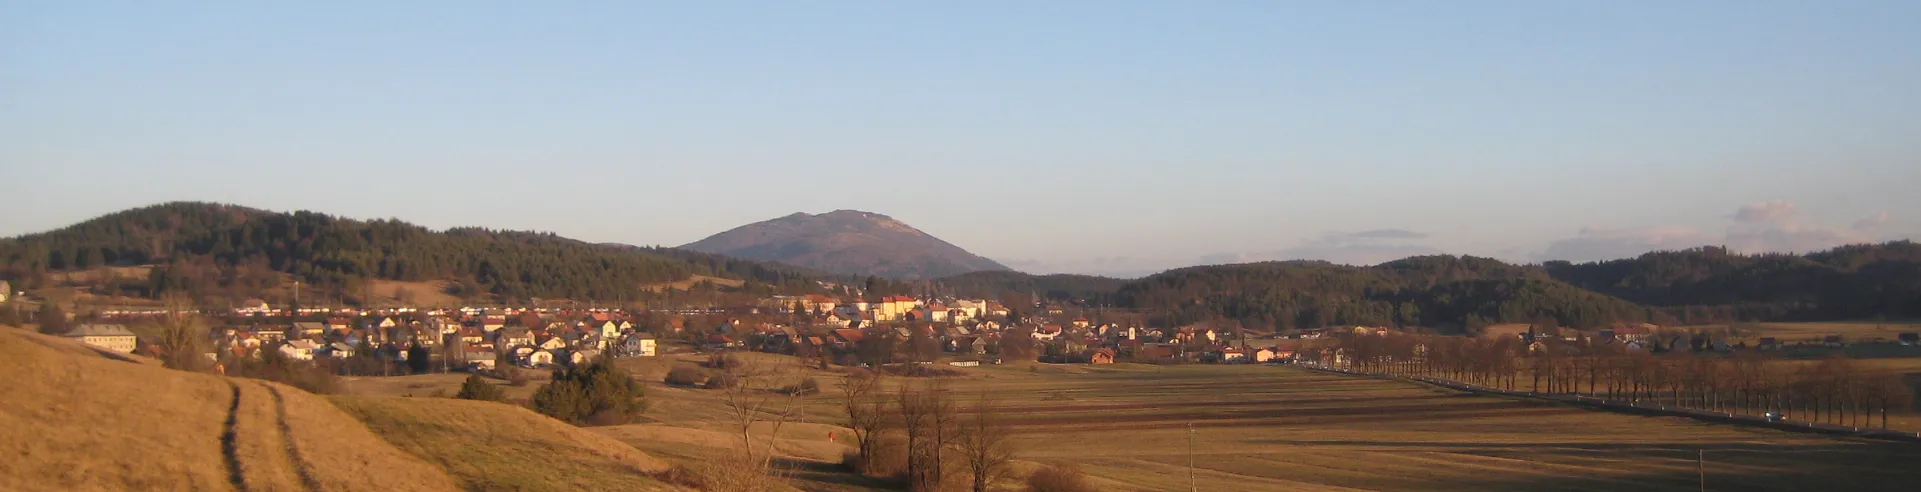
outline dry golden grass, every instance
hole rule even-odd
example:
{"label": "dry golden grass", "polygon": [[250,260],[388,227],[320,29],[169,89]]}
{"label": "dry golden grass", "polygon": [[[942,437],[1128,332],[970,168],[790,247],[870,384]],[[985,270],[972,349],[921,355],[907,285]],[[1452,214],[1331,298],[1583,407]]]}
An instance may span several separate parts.
{"label": "dry golden grass", "polygon": [[[1026,364],[969,368],[951,384],[963,396],[992,391],[1007,405],[1020,435],[1015,477],[1048,462],[1080,463],[1100,490],[1188,490],[1189,436],[1193,441],[1194,483],[1202,490],[1699,490],[1694,457],[1703,450],[1711,490],[1907,490],[1921,472],[1907,463],[1921,459],[1921,446],[1776,431],[1676,418],[1634,416],[1539,402],[1467,395],[1407,383],[1316,373],[1289,367],[1235,366],[1074,366]],[[722,392],[664,386],[659,379],[673,365],[696,363],[699,355],[622,359],[619,365],[647,383],[650,405],[644,423],[589,429],[676,464],[696,465],[736,451],[740,442]],[[798,418],[774,437],[788,483],[807,491],[884,490],[890,484],[841,472],[832,463],[848,445],[837,393],[842,374],[806,368],[790,357],[738,353],[742,359],[785,368],[787,379],[816,378],[824,392],[802,399]],[[1864,362],[1877,370],[1910,371],[1921,359],[1878,359]],[[391,394],[419,383],[358,388]],[[764,424],[754,430],[760,444],[768,432]]]}
{"label": "dry golden grass", "polygon": [[[413,282],[375,279],[370,281],[371,294],[374,298],[371,302],[381,305],[434,306],[461,306],[464,301],[446,293],[452,282],[444,280]],[[411,297],[412,302],[402,302],[403,290]]]}
{"label": "dry golden grass", "polygon": [[153,365],[125,362],[81,347],[51,348],[65,342],[10,328],[0,328],[0,373],[7,383],[0,386],[0,452],[11,459],[0,460],[0,475],[9,489],[31,490],[449,490],[455,483],[438,469],[393,448],[323,400],[291,388],[262,382],[167,370]]}
{"label": "dry golden grass", "polygon": [[614,439],[562,423],[514,405],[449,399],[341,396],[333,398],[335,404],[360,418],[367,426],[398,447],[445,468],[469,490],[676,490],[655,480],[647,474],[665,471],[669,465]]}
{"label": "dry golden grass", "polygon": [[149,277],[154,265],[138,265],[136,266],[111,266],[90,268],[81,270],[75,270],[52,272],[48,273],[48,280],[58,283],[78,283],[93,282],[105,279],[145,279]]}
{"label": "dry golden grass", "polygon": [[685,291],[704,281],[711,282],[715,285],[730,288],[739,287],[745,283],[741,280],[697,275],[693,275],[688,279],[676,282],[659,283],[640,286],[642,291],[659,292],[669,289]]}

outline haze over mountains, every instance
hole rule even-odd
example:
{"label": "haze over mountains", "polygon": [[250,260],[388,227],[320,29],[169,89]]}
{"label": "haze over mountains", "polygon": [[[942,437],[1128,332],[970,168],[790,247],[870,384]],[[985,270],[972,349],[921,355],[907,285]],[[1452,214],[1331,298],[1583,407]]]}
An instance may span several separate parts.
{"label": "haze over mountains", "polygon": [[885,215],[855,210],[839,210],[821,214],[798,213],[738,227],[680,247],[684,249],[761,261],[772,261],[841,274],[879,276],[900,279],[924,279],[945,277],[978,271],[1009,270],[1006,266],[975,254]]}
{"label": "haze over mountains", "polygon": [[[1275,329],[1350,324],[1387,324],[1472,327],[1495,323],[1553,319],[1566,326],[1589,327],[1624,321],[1695,324],[1741,320],[1812,320],[1921,317],[1921,245],[1905,241],[1848,246],[1801,255],[1750,255],[1724,248],[1696,248],[1604,262],[1517,264],[1470,256],[1420,255],[1363,268],[1316,261],[1259,262],[1179,268],[1131,280],[1072,275],[1034,275],[1013,271],[883,215],[854,211],[794,215],[744,226],[682,248],[651,248],[588,243],[552,234],[467,228],[438,231],[396,220],[360,221],[311,212],[281,213],[223,204],[179,202],[117,212],[54,231],[0,240],[0,278],[23,290],[74,289],[108,297],[156,298],[177,293],[205,302],[281,296],[293,280],[338,302],[365,305],[368,285],[385,281],[438,286],[464,302],[526,302],[531,298],[611,301],[653,299],[684,302],[688,299],[649,287],[707,277],[729,280],[727,285],[703,286],[702,302],[717,302],[709,293],[749,300],[776,293],[858,295],[943,294],[1127,308],[1154,314],[1166,322],[1235,321],[1247,326]],[[111,266],[142,266],[140,277],[110,280],[58,274]],[[874,282],[870,274],[908,280]],[[855,282],[859,289],[829,287]]]}

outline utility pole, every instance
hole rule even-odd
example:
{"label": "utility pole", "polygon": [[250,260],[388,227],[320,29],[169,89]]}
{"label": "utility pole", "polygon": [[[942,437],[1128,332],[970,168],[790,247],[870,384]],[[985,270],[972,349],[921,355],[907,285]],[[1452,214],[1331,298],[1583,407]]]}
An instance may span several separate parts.
{"label": "utility pole", "polygon": [[1198,492],[1198,488],[1195,473],[1194,441],[1195,431],[1191,421],[1187,425],[1189,432],[1189,454],[1190,461],[1188,473],[1190,480],[1190,487],[1194,492]]}
{"label": "utility pole", "polygon": [[1699,476],[1700,486],[1700,490],[1703,492],[1707,491],[1706,487],[1704,461],[1704,449],[1697,449],[1697,471]]}

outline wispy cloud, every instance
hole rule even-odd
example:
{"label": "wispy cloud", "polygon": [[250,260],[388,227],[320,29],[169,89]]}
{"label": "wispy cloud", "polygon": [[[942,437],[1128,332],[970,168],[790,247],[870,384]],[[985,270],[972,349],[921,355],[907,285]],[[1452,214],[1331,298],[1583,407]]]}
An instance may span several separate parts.
{"label": "wispy cloud", "polygon": [[1732,217],[1736,222],[1773,222],[1787,220],[1799,215],[1794,203],[1783,200],[1772,200],[1770,201],[1745,205],[1739,208]]}
{"label": "wispy cloud", "polygon": [[1297,246],[1277,251],[1221,253],[1206,255],[1196,260],[1201,264],[1220,264],[1286,260],[1320,260],[1343,264],[1358,265],[1371,265],[1417,255],[1440,254],[1439,250],[1413,241],[1428,238],[1429,234],[1399,229],[1379,229],[1349,233],[1332,233]]}
{"label": "wispy cloud", "polygon": [[1842,245],[1876,241],[1868,232],[1889,222],[1891,216],[1885,211],[1856,222],[1848,229],[1812,223],[1804,219],[1793,202],[1781,199],[1741,206],[1729,217],[1733,222],[1722,235],[1718,236],[1687,226],[1661,226],[1623,229],[1583,228],[1575,237],[1554,241],[1540,259],[1548,260],[1593,261],[1634,257],[1650,251],[1682,249],[1708,245],[1721,245],[1742,253],[1817,251]]}

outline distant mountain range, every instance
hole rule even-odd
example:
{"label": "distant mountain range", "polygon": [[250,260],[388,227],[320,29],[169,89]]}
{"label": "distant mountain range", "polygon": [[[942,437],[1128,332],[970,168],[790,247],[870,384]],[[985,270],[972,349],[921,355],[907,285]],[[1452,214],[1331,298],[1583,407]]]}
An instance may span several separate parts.
{"label": "distant mountain range", "polygon": [[53,231],[0,239],[0,278],[23,290],[58,286],[60,273],[114,266],[152,265],[151,273],[85,286],[128,297],[158,297],[174,293],[232,299],[280,289],[298,279],[308,291],[353,304],[370,281],[438,282],[459,298],[482,300],[545,299],[631,300],[655,285],[704,276],[742,281],[727,292],[743,300],[776,293],[834,293],[820,282],[867,287],[887,293],[932,293],[1140,309],[1176,323],[1234,320],[1251,327],[1283,328],[1354,324],[1452,325],[1466,327],[1501,322],[1531,322],[1590,327],[1622,321],[1652,321],[1658,324],[1703,324],[1741,321],[1921,319],[1921,245],[1907,241],[1845,246],[1816,253],[1744,255],[1713,247],[1655,253],[1607,262],[1520,265],[1466,256],[1417,256],[1365,268],[1312,261],[1267,262],[1179,268],[1136,279],[1018,273],[883,215],[847,210],[816,215],[798,214],[736,228],[681,248],[652,248],[588,243],[545,233],[459,228],[437,231],[395,220],[356,221],[307,211],[284,213],[223,204],[177,202],[117,212]]}
{"label": "distant mountain range", "polygon": [[682,249],[755,260],[778,262],[840,274],[877,276],[898,279],[933,279],[979,271],[1006,271],[1008,267],[970,252],[885,215],[854,210],[838,210],[817,215],[801,213],[741,226],[686,245]]}

